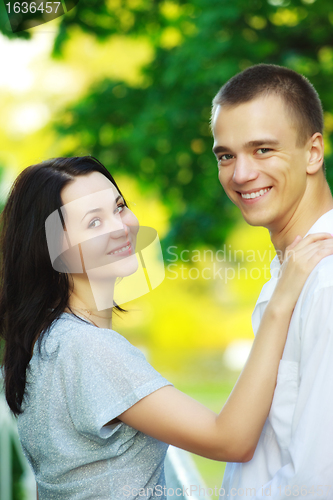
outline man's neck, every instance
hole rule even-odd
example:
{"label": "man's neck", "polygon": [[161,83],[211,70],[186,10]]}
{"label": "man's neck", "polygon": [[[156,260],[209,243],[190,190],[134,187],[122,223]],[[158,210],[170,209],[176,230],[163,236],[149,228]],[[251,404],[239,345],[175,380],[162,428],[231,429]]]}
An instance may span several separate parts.
{"label": "man's neck", "polygon": [[279,257],[283,255],[287,246],[293,242],[297,235],[304,237],[310,229],[321,216],[333,209],[333,200],[332,195],[326,180],[325,180],[318,191],[311,194],[311,196],[307,196],[300,204],[290,220],[282,230],[270,233],[271,240]]}

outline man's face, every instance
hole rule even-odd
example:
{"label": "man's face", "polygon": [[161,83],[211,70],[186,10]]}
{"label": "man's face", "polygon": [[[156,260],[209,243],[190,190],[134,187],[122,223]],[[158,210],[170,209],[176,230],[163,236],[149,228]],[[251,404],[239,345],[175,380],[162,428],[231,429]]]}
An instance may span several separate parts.
{"label": "man's face", "polygon": [[279,232],[285,228],[295,213],[305,193],[307,186],[307,175],[306,171],[309,154],[308,144],[301,147],[296,146],[298,133],[292,120],[286,110],[284,102],[279,96],[269,95],[235,106],[218,106],[213,120],[214,152],[218,160],[219,180],[226,193],[233,203],[239,207],[245,220],[252,226],[264,226],[272,232]]}

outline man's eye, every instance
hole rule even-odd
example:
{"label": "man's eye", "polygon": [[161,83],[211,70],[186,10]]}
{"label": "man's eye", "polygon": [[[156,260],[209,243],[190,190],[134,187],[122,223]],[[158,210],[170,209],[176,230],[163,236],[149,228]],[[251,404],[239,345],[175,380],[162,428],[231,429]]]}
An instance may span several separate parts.
{"label": "man's eye", "polygon": [[219,163],[221,161],[225,161],[229,160],[233,158],[233,155],[231,154],[225,154],[221,155],[218,159]]}
{"label": "man's eye", "polygon": [[257,151],[257,153],[262,154],[264,154],[272,150],[269,148],[259,148]]}
{"label": "man's eye", "polygon": [[89,225],[88,228],[95,228],[101,225],[101,220],[97,218],[97,219],[92,220]]}

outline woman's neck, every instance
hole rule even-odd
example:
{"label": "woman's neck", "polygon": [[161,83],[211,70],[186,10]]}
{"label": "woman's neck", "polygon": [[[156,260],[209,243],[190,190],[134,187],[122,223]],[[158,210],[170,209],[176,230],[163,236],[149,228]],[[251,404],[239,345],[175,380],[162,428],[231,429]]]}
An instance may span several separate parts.
{"label": "woman's neck", "polygon": [[111,284],[102,282],[96,283],[92,283],[87,280],[78,280],[74,278],[74,287],[69,299],[69,309],[65,312],[70,312],[70,309],[76,314],[85,318],[99,328],[103,328],[112,329],[112,324],[113,292],[115,287],[109,285]]}
{"label": "woman's neck", "polygon": [[96,326],[100,328],[112,329],[112,310],[102,311],[97,312],[84,308],[79,307],[75,305],[70,305],[66,312],[73,312],[79,316],[83,317],[89,321]]}

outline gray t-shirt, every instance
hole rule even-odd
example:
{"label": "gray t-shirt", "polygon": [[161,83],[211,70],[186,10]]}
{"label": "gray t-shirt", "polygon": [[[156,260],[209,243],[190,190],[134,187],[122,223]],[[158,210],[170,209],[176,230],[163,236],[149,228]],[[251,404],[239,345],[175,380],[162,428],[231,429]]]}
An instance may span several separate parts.
{"label": "gray t-shirt", "polygon": [[53,325],[43,341],[41,354],[36,343],[27,374],[27,395],[24,401],[23,412],[18,419],[18,430],[24,452],[36,476],[40,500],[79,500],[83,499],[108,500],[143,498],[155,498],[164,499],[165,481],[163,464],[168,445],[144,434],[123,423],[104,426],[110,421],[152,392],[170,383],[151,367],[141,352],[115,331],[107,329],[101,329],[86,323],[68,313],[64,313]]}

